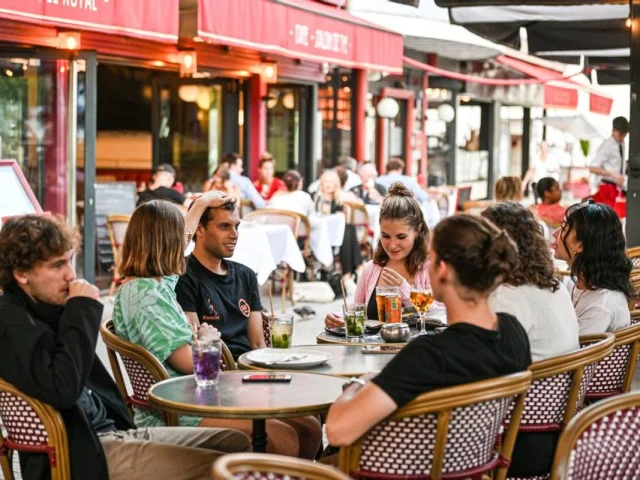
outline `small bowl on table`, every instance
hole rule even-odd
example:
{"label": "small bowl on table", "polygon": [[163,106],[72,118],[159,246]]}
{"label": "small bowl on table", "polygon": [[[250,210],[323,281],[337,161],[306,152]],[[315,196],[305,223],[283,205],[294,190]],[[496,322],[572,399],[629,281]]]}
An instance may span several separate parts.
{"label": "small bowl on table", "polygon": [[408,324],[404,323],[388,323],[383,325],[380,331],[380,334],[383,340],[387,343],[404,343],[409,339],[410,335],[410,328]]}

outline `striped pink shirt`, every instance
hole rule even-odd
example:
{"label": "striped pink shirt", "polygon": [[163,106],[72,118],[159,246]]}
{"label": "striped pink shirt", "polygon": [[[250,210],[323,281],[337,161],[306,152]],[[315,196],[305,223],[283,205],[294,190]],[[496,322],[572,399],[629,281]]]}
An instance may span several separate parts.
{"label": "striped pink shirt", "polygon": [[[376,265],[373,261],[369,261],[365,265],[363,272],[359,275],[358,282],[354,298],[354,303],[358,303],[367,304],[374,291],[383,267]],[[421,288],[430,288],[430,283],[428,271],[428,260],[423,266],[423,268],[416,273],[414,282],[416,287]],[[402,300],[404,306],[410,306],[411,304],[409,299],[411,286],[405,279],[403,283],[400,287],[400,291]]]}

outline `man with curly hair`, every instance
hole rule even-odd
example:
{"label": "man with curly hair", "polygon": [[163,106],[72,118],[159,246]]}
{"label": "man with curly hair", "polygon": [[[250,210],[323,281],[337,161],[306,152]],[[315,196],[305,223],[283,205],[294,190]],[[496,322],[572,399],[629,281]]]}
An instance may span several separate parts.
{"label": "man with curly hair", "polygon": [[[207,478],[213,461],[224,451],[246,451],[250,445],[246,435],[230,430],[173,427],[169,428],[135,429],[113,380],[95,353],[103,306],[98,300],[99,289],[83,280],[78,280],[71,261],[79,242],[77,232],[56,217],[31,215],[8,220],[0,231],[0,285],[4,293],[0,300],[0,376],[26,394],[52,406],[60,411],[67,431],[72,479],[140,479]],[[20,453],[21,468],[24,480],[50,479],[47,455]]]}

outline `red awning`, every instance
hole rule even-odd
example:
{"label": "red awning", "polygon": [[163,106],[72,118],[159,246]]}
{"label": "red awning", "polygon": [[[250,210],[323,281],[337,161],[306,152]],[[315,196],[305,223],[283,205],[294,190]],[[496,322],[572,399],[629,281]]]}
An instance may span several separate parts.
{"label": "red awning", "polygon": [[[596,92],[592,88],[581,84],[570,78],[565,80],[557,81],[552,81],[544,86],[544,106],[547,108],[566,108],[577,109],[578,103],[578,91],[586,91],[589,95],[591,112],[609,115],[613,103],[613,99]],[[511,57],[507,56],[499,56],[495,59],[504,65],[509,67],[531,77],[542,80],[551,78],[558,75],[556,71]]]}
{"label": "red awning", "polygon": [[0,17],[49,26],[78,30],[90,30],[105,33],[116,34],[158,41],[176,43],[178,38],[178,22],[179,0],[138,0],[134,1],[122,0],[3,0],[0,4]]}
{"label": "red awning", "polygon": [[398,73],[402,73],[403,41],[402,36],[360,19],[338,8],[307,0],[199,0],[198,11],[198,36],[205,40],[226,45],[248,48],[316,62],[324,62],[351,68],[361,68]]}

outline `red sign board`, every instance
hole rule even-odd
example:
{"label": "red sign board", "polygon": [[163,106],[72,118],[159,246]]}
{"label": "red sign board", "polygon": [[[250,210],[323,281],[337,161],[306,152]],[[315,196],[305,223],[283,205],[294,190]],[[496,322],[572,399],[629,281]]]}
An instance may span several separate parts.
{"label": "red sign board", "polygon": [[178,24],[179,0],[10,0],[1,0],[0,5],[0,17],[13,19],[69,29],[98,31],[161,41],[176,42],[178,37]]}
{"label": "red sign board", "polygon": [[612,107],[613,99],[603,96],[597,94],[591,93],[590,96],[590,111],[594,113],[609,115]]}
{"label": "red sign board", "polygon": [[546,108],[564,108],[575,109],[578,105],[578,90],[571,88],[566,88],[549,85],[544,85],[544,99],[543,103]]}
{"label": "red sign board", "polygon": [[318,62],[325,62],[352,68],[364,68],[398,73],[402,71],[403,36],[361,20],[340,9],[307,0],[283,0],[279,1],[263,0],[199,0],[198,13],[198,35],[205,40],[217,43],[248,48]]}

